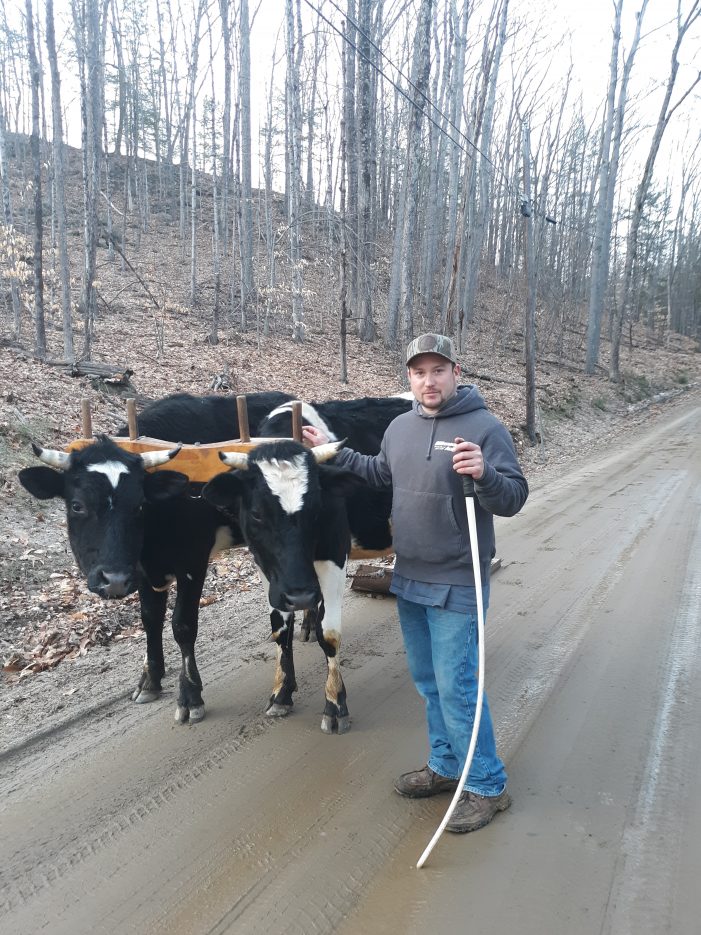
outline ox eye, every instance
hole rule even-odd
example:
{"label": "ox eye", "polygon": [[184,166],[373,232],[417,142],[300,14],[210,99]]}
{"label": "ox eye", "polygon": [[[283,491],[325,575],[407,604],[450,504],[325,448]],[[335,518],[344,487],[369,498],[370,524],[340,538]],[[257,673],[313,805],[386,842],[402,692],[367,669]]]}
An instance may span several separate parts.
{"label": "ox eye", "polygon": [[251,511],[249,514],[249,519],[254,523],[260,524],[263,520],[262,515],[259,511]]}
{"label": "ox eye", "polygon": [[77,515],[83,515],[86,511],[84,505],[80,501],[74,500],[70,503],[70,509],[72,514]]}

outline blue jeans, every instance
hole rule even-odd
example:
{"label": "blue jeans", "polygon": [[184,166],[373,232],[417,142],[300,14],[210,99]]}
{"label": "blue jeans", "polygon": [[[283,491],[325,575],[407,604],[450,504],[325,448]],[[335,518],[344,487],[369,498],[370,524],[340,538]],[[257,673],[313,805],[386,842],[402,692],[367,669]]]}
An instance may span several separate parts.
{"label": "blue jeans", "polygon": [[[425,702],[430,751],[429,767],[440,775],[452,779],[460,778],[467,754],[473,726],[477,695],[478,646],[476,613],[460,613],[422,605],[397,596],[397,604],[409,668],[417,690]],[[505,768],[497,753],[492,721],[485,692],[476,748],[465,786],[470,791],[483,796],[497,796],[504,790],[507,779]]]}

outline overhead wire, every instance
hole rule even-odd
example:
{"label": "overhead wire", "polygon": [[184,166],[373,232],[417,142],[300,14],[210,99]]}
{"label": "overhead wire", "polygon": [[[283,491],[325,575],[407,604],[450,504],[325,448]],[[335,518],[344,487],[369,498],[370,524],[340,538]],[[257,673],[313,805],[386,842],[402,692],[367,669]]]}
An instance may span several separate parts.
{"label": "overhead wire", "polygon": [[[426,92],[420,90],[392,59],[383,51],[352,17],[348,16],[334,0],[327,0],[371,46],[414,90],[444,122],[443,126],[427,113],[426,119],[466,155],[472,155],[464,145],[447,131],[445,124],[449,125],[465,142],[470,147],[504,179],[505,188],[516,198],[521,206],[525,204],[522,191],[516,190],[506,173],[483,152],[431,99]],[[413,107],[418,107],[417,102],[372,59],[361,50],[344,31],[337,26],[310,0],[305,0],[306,5],[380,75]],[[562,224],[554,218],[554,212],[540,210],[531,203],[530,212],[552,224]],[[531,216],[524,214],[522,206],[521,212],[525,218]]]}

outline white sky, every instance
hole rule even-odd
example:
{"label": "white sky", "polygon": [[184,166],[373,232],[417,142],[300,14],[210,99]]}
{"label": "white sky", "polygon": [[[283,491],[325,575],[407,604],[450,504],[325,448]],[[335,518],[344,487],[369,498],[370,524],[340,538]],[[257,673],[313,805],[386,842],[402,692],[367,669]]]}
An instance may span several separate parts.
{"label": "white sky", "polygon": [[[613,0],[510,0],[510,21],[513,26],[521,22],[519,40],[520,48],[530,48],[538,67],[547,70],[547,86],[554,87],[568,68],[571,55],[574,67],[574,88],[569,97],[573,107],[580,93],[586,109],[593,114],[601,106],[606,94],[613,16]],[[669,24],[676,10],[676,0],[650,0],[631,86],[631,93],[642,124],[650,128],[656,119],[667,74],[674,26]],[[284,0],[260,0],[252,34],[253,139],[255,144],[260,126],[265,122],[266,95],[275,40],[279,39],[279,56],[283,51]],[[699,135],[699,89],[694,98],[688,100],[667,131],[665,158],[669,160],[680,140]],[[701,28],[696,28],[695,36],[689,35],[682,49],[683,66],[677,81],[677,89],[687,87],[691,76],[701,68]],[[625,0],[622,47],[629,48],[634,29],[634,15],[642,0]],[[68,109],[72,97],[74,110],[77,99],[77,87],[73,76],[65,70],[62,76],[64,104]],[[58,39],[63,32],[60,23],[70,23],[70,0],[54,0]],[[7,18],[21,29],[20,13],[24,7],[22,0],[6,0]],[[302,2],[305,27],[329,28]],[[79,145],[79,117],[67,121],[67,134],[70,144]],[[638,148],[642,158],[648,149],[650,133],[640,133]],[[336,23],[340,23],[340,15],[328,4],[323,7],[326,15]],[[206,39],[201,48],[201,62],[209,56]],[[284,81],[283,62],[277,69],[277,83]],[[154,0],[142,0],[154,11]],[[249,0],[252,13],[256,8],[257,0]],[[629,164],[626,169],[637,176],[636,168]],[[335,35],[330,43],[337,46],[340,41]],[[256,185],[257,168],[254,163],[254,181]],[[44,61],[48,74],[48,63],[44,51]],[[344,6],[344,0],[336,0],[339,6]],[[211,88],[207,80],[205,94]],[[191,0],[181,0],[185,7]],[[683,0],[687,8],[691,0]],[[322,0],[312,0],[318,6]]]}

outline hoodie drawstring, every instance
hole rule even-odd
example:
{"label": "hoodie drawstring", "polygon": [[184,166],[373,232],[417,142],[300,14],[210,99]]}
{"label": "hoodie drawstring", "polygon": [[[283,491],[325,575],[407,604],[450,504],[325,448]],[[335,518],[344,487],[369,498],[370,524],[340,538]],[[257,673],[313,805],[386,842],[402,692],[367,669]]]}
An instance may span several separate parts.
{"label": "hoodie drawstring", "polygon": [[437,419],[434,417],[432,420],[432,425],[427,453],[426,454],[426,460],[431,460],[431,453],[437,426]]}

